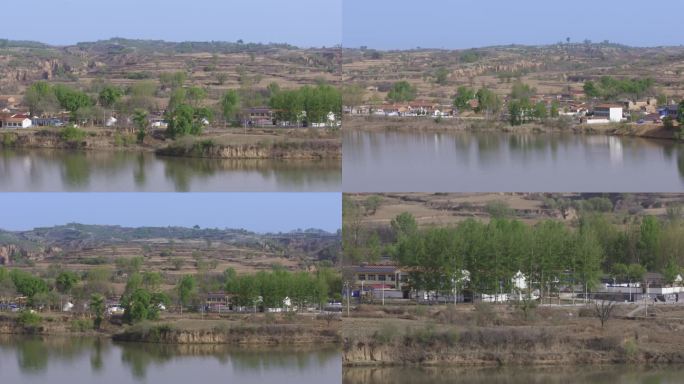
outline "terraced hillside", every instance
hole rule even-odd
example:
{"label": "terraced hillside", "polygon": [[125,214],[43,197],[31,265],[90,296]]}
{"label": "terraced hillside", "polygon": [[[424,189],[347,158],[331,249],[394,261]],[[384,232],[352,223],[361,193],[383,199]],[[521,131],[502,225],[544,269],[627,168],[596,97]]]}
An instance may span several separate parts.
{"label": "terraced hillside", "polygon": [[[445,50],[423,49],[384,52],[365,49],[345,49],[343,53],[343,71],[345,82],[355,83],[367,88],[365,100],[384,100],[391,85],[396,81],[405,80],[417,87],[418,98],[448,103],[460,85],[464,85],[477,88],[486,86],[501,95],[509,94],[513,81],[519,80],[536,88],[539,93],[566,93],[570,90],[580,91],[585,80],[595,80],[603,76],[611,76],[619,79],[654,78],[657,93],[676,98],[684,95],[684,47],[672,47],[635,48],[606,42],[598,44],[586,42],[569,44],[562,43],[545,46],[502,46],[462,50]],[[446,78],[442,81],[436,81],[439,70],[446,70]]]}
{"label": "terraced hillside", "polygon": [[276,264],[290,270],[306,270],[321,262],[336,264],[340,245],[339,234],[312,229],[285,233],[260,234],[240,229],[202,229],[198,228],[158,227],[127,228],[123,227],[74,224],[17,232],[0,231],[0,262],[9,265],[46,269],[51,265],[60,264],[73,269],[85,270],[99,266],[117,264],[117,260],[142,256],[145,270],[166,271],[170,274],[194,272],[202,268],[220,271],[230,267],[239,272],[249,272],[270,269]]}

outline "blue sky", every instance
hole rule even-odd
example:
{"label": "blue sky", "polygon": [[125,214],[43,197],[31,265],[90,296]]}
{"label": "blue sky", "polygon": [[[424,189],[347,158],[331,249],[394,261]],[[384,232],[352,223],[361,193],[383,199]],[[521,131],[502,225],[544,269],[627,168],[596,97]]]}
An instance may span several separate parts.
{"label": "blue sky", "polygon": [[29,24],[15,24],[10,28],[3,28],[0,37],[12,39],[32,40],[61,45],[118,37],[145,39],[160,39],[172,41],[236,41],[241,38],[246,42],[280,42],[306,47],[334,46],[341,43],[341,0],[121,0],[111,1],[89,0],[22,0],[4,3],[1,10],[4,15],[23,15]]}
{"label": "blue sky", "polygon": [[104,224],[136,227],[141,226],[191,226],[227,228],[243,228],[258,232],[290,231],[295,229],[318,228],[333,232],[341,228],[341,193],[194,193],[190,194],[176,193],[2,193],[0,197],[0,228],[7,230],[24,230],[42,226],[58,225],[73,222],[88,224]]}
{"label": "blue sky", "polygon": [[343,0],[343,46],[348,47],[366,46],[378,49],[440,48],[457,49],[496,45],[521,44],[552,44],[570,37],[571,41],[580,42],[587,38],[597,43],[604,40],[636,46],[682,45],[684,40],[681,30],[684,1],[676,0],[658,0],[645,2],[634,0],[575,0],[571,1],[525,0],[423,0],[418,2],[405,0]]}

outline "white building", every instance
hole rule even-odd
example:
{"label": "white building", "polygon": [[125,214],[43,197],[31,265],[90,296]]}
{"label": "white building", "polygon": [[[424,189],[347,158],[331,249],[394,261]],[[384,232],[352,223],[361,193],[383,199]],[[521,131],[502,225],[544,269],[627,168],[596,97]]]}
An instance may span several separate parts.
{"label": "white building", "polygon": [[594,108],[594,117],[598,119],[606,119],[610,122],[615,123],[620,123],[623,119],[623,107],[620,106],[604,104],[605,105],[599,105]]}
{"label": "white building", "polygon": [[26,116],[22,115],[14,115],[12,116],[3,118],[0,121],[0,127],[5,128],[28,128],[32,126],[32,122],[30,118]]}

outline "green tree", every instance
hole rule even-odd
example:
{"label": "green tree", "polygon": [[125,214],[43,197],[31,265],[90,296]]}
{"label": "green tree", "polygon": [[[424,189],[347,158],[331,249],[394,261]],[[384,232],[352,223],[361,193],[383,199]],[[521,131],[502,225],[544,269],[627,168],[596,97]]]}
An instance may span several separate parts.
{"label": "green tree", "polygon": [[41,115],[48,113],[55,112],[59,104],[52,87],[47,81],[37,81],[29,86],[24,95],[24,102],[28,107],[31,114],[36,115]]}
{"label": "green tree", "polygon": [[73,89],[65,85],[58,84],[53,87],[54,93],[61,107],[69,111],[74,116],[79,110],[93,106],[93,100],[85,93],[81,91]]}
{"label": "green tree", "polygon": [[110,108],[116,104],[120,100],[123,95],[123,91],[118,87],[111,85],[107,85],[99,92],[98,99],[100,105],[106,108]]}
{"label": "green tree", "polygon": [[21,270],[14,269],[10,272],[10,276],[15,287],[18,292],[26,296],[30,299],[37,293],[44,293],[48,292],[48,285],[44,280],[29,273]]}
{"label": "green tree", "polygon": [[171,112],[167,112],[167,117],[168,125],[166,133],[169,137],[174,138],[186,135],[199,135],[202,131],[202,119],[204,118],[203,113],[207,111],[200,109],[196,109],[189,105],[181,104]]}
{"label": "green tree", "polygon": [[391,102],[405,102],[414,100],[416,97],[417,89],[408,82],[406,81],[400,81],[395,83],[394,83],[387,96],[388,100]]}
{"label": "green tree", "polygon": [[219,103],[220,109],[225,125],[231,120],[235,119],[236,115],[238,111],[240,102],[238,93],[234,90],[230,90],[225,92],[221,98]]}
{"label": "green tree", "polygon": [[682,269],[674,259],[670,259],[667,264],[663,270],[663,275],[667,283],[671,285],[675,283],[676,278],[682,273]]}
{"label": "green tree", "polygon": [[177,289],[181,314],[183,307],[189,305],[192,299],[195,294],[197,287],[196,281],[194,277],[190,275],[185,275],[181,277],[181,278],[177,286]]}
{"label": "green tree", "polygon": [[140,145],[143,143],[147,133],[146,130],[149,124],[148,119],[148,112],[143,109],[135,109],[133,115],[132,119],[135,125],[138,130],[137,135],[137,141]]}
{"label": "green tree", "polygon": [[418,229],[417,223],[414,216],[407,212],[403,212],[395,217],[390,224],[395,238],[398,239],[406,236],[410,236],[416,233]]}
{"label": "green tree", "polygon": [[471,109],[470,102],[471,100],[475,99],[475,91],[471,88],[463,86],[458,87],[456,95],[454,99],[453,105],[460,111],[465,111]]}
{"label": "green tree", "polygon": [[492,91],[486,88],[482,88],[476,93],[476,97],[478,101],[478,106],[475,111],[478,113],[495,114],[499,112],[501,108],[501,101],[499,97]]}
{"label": "green tree", "polygon": [[559,104],[558,102],[554,100],[551,105],[550,113],[550,117],[552,118],[556,118],[559,117]]}
{"label": "green tree", "polygon": [[56,287],[58,291],[64,294],[69,294],[71,291],[79,281],[79,276],[75,273],[71,271],[63,271],[57,276],[55,281]]}
{"label": "green tree", "polygon": [[585,95],[590,98],[599,98],[602,96],[600,90],[593,81],[588,81],[584,84],[583,88]]}
{"label": "green tree", "polygon": [[657,260],[658,246],[661,234],[661,226],[657,218],[650,216],[646,216],[642,221],[640,228],[640,236],[638,246],[639,263],[644,266],[649,270],[655,270],[657,267]]}
{"label": "green tree", "polygon": [[137,288],[131,295],[126,297],[123,301],[124,311],[124,319],[129,323],[136,323],[145,320],[156,318],[157,313],[155,308],[151,304],[151,294],[147,291],[141,288]]}
{"label": "green tree", "polygon": [[97,294],[93,294],[90,299],[89,308],[90,312],[95,316],[94,325],[94,329],[100,329],[102,321],[104,317],[105,307],[105,299],[103,295]]}
{"label": "green tree", "polygon": [[198,87],[195,86],[187,88],[186,93],[186,99],[193,107],[198,108],[207,96],[207,93],[205,89]]}
{"label": "green tree", "polygon": [[548,115],[547,108],[546,104],[543,102],[539,102],[535,105],[534,110],[534,117],[540,120],[544,120],[546,119]]}

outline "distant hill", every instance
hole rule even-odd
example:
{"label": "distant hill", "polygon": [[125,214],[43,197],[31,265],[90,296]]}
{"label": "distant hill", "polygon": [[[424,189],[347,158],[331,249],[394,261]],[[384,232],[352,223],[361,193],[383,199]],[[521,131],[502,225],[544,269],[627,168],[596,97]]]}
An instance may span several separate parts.
{"label": "distant hill", "polygon": [[208,258],[231,258],[233,254],[242,255],[246,253],[293,260],[303,263],[314,261],[328,260],[334,263],[340,250],[341,237],[340,233],[331,233],[318,229],[299,230],[281,233],[258,233],[242,229],[222,229],[175,227],[141,227],[135,228],[116,226],[71,223],[59,226],[38,228],[27,231],[10,231],[0,230],[0,258],[5,257],[4,264],[15,264],[19,262],[81,262],[95,259],[99,262],[110,262],[117,258],[139,255],[156,256],[167,253],[190,257],[194,254],[200,254]]}

